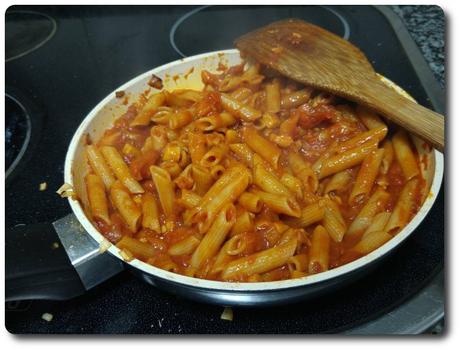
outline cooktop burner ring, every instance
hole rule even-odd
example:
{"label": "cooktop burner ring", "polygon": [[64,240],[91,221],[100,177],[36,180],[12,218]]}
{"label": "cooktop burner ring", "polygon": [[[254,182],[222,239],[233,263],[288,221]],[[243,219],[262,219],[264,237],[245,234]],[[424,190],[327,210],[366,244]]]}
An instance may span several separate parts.
{"label": "cooktop burner ring", "polygon": [[[7,93],[4,94],[6,99],[5,104],[6,111],[5,120],[5,154],[6,156],[8,151],[15,147],[18,148],[15,153],[16,153],[11,160],[11,164],[7,165],[7,157],[5,157],[5,166],[7,166],[7,169],[5,173],[5,179],[12,173],[23,157],[29,145],[31,136],[32,128],[32,123],[29,114],[23,104],[14,97]],[[7,119],[8,117],[8,98],[15,106],[10,105],[11,108],[16,108],[16,111],[20,113],[16,115],[23,120],[19,120],[14,127],[18,127],[18,124],[25,124],[25,130],[18,130],[21,132],[26,134],[19,138],[22,138],[22,140],[17,140],[21,145],[13,145],[14,141],[10,141],[10,145],[8,145],[9,140],[12,140],[15,135],[15,130],[10,130]],[[10,113],[16,112],[10,109]],[[8,150],[7,146],[13,147]]]}
{"label": "cooktop burner ring", "polygon": [[[7,11],[5,14],[5,62],[8,62],[24,56],[40,48],[46,43],[55,35],[57,28],[57,23],[55,19],[44,13],[33,11],[17,10],[19,11]],[[32,28],[32,31],[27,32],[21,26],[16,24],[16,27],[11,27],[13,21],[12,16],[24,16],[23,18],[19,18],[21,22],[32,21],[41,21],[45,20],[46,29],[42,27],[42,31],[47,31],[43,33],[35,32],[37,28]],[[24,38],[28,38],[29,42],[22,43],[25,47],[13,48],[10,46],[9,50],[15,52],[12,56],[8,58],[8,33],[12,31],[16,31],[16,37],[11,37],[10,40],[16,39],[19,37]],[[38,36],[40,33],[41,36],[33,38],[34,35]],[[33,27],[29,22],[28,26]],[[8,29],[8,25],[10,25],[10,29]]]}
{"label": "cooktop burner ring", "polygon": [[[176,34],[179,27],[188,19],[194,15],[202,11],[216,5],[205,5],[196,8],[188,12],[182,16],[175,22],[171,28],[169,35],[169,40],[172,47],[180,56],[185,57],[189,56],[180,49],[176,39]],[[328,6],[320,5],[315,7],[326,10],[329,13],[334,15],[338,19],[342,26],[343,33],[340,35],[346,40],[348,40],[350,36],[350,26],[346,19],[337,11]]]}

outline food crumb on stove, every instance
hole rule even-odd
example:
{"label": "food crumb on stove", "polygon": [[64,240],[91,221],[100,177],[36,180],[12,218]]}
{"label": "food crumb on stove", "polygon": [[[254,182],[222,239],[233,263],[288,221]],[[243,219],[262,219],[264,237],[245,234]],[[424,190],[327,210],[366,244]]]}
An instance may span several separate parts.
{"label": "food crumb on stove", "polygon": [[39,189],[41,191],[45,191],[47,188],[47,183],[45,182],[41,183],[40,182]]}
{"label": "food crumb on stove", "polygon": [[152,87],[156,89],[162,89],[163,87],[163,83],[162,79],[157,76],[153,74],[152,75],[152,76],[148,82],[147,84]]}
{"label": "food crumb on stove", "polygon": [[52,249],[56,249],[59,248],[59,243],[58,242],[54,242],[52,245]]}
{"label": "food crumb on stove", "polygon": [[121,98],[125,96],[125,92],[121,90],[120,91],[116,91],[115,94],[116,98]]}
{"label": "food crumb on stove", "polygon": [[46,321],[49,322],[51,322],[54,316],[52,314],[48,313],[43,313],[45,314],[42,314],[41,318]]}
{"label": "food crumb on stove", "polygon": [[233,321],[233,312],[232,308],[228,307],[225,307],[223,312],[221,316],[221,318],[222,320]]}

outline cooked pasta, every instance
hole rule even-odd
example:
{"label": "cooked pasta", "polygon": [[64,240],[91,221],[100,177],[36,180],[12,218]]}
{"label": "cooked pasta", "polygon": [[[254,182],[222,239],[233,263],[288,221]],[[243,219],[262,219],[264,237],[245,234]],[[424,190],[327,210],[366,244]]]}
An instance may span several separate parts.
{"label": "cooked pasta", "polygon": [[178,89],[139,97],[100,139],[86,146],[89,171],[85,178],[90,218],[103,235],[120,249],[121,254],[172,272],[194,277],[222,281],[257,282],[301,278],[326,271],[359,258],[378,248],[403,229],[419,209],[426,195],[418,154],[408,134],[369,110],[273,74],[269,76],[261,65],[239,65],[216,73],[203,71],[202,80],[205,85],[202,90]]}

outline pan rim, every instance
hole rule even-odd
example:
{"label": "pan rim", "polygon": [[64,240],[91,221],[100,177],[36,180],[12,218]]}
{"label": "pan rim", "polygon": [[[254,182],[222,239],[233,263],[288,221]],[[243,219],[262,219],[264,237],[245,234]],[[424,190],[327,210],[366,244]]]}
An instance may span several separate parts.
{"label": "pan rim", "polygon": [[[114,245],[110,245],[108,252],[125,263],[151,276],[192,287],[214,291],[256,292],[280,290],[313,285],[331,280],[358,270],[378,260],[395,249],[417,229],[433,205],[440,190],[444,171],[444,156],[438,151],[433,148],[435,165],[435,169],[429,195],[418,212],[406,226],[397,235],[380,247],[363,257],[328,271],[313,275],[295,279],[267,282],[225,282],[208,280],[185,276],[164,270],[135,259],[129,262],[125,261],[119,253],[119,249]],[[72,186],[73,182],[72,169],[74,156],[80,141],[92,120],[97,117],[99,111],[111,101],[116,91],[124,90],[152,75],[182,64],[214,57],[221,57],[239,55],[239,51],[234,49],[209,52],[177,60],[152,69],[139,75],[117,88],[95,106],[84,119],[74,134],[68,149],[65,161],[64,174],[64,181]],[[99,244],[106,240],[86,216],[80,202],[69,198],[69,203],[73,212],[88,234]],[[389,84],[404,92],[404,90],[388,79],[384,78]]]}

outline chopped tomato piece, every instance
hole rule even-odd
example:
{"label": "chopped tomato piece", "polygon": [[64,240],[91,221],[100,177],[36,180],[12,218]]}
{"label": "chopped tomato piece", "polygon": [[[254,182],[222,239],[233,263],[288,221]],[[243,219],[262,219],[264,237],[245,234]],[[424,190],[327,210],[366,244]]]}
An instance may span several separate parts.
{"label": "chopped tomato piece", "polygon": [[132,174],[136,180],[139,180],[150,177],[149,168],[150,166],[154,165],[157,160],[159,156],[159,152],[151,150],[144,153],[139,157],[133,160],[130,165],[130,169]]}
{"label": "chopped tomato piece", "polygon": [[327,105],[321,105],[316,107],[312,107],[308,104],[304,104],[296,110],[300,116],[298,124],[305,129],[309,129],[314,127],[320,124],[321,122],[331,120],[336,112],[333,106]]}
{"label": "chopped tomato piece", "polygon": [[195,111],[197,116],[200,117],[208,116],[210,115],[219,113],[222,110],[221,105],[220,94],[215,92],[207,92],[202,100],[198,101],[195,106]]}

